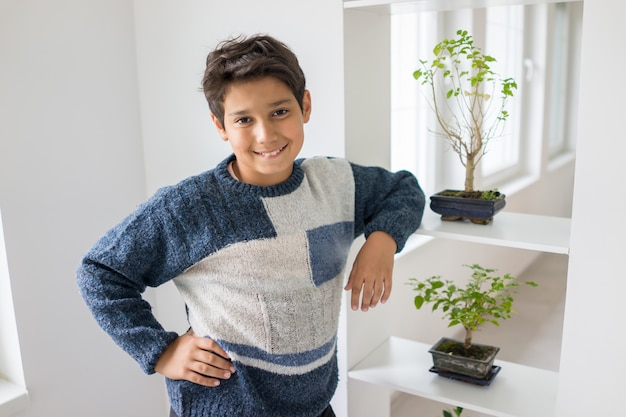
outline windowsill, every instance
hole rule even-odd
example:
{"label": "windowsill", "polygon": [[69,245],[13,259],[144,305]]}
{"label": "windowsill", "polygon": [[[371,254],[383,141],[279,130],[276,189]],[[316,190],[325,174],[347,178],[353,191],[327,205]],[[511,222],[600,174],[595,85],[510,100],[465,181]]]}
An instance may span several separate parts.
{"label": "windowsill", "polygon": [[28,392],[25,388],[0,379],[0,417],[7,417],[27,408],[30,404]]}
{"label": "windowsill", "polygon": [[550,159],[547,165],[547,169],[549,172],[553,172],[575,161],[575,152],[571,151],[570,152],[562,153]]}

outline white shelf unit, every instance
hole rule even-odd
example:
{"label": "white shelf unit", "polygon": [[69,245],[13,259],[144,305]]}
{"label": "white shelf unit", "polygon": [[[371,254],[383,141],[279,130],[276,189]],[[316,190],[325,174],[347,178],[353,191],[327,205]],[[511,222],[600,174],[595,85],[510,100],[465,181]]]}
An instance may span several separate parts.
{"label": "white shelf unit", "polygon": [[[429,345],[392,336],[371,352],[348,372],[348,378],[437,401],[461,406],[467,409],[499,417],[553,417],[557,393],[559,376],[556,372],[509,362],[496,360],[496,364],[503,368],[489,387],[481,387],[441,377],[428,371],[432,364],[432,359],[428,351]],[[426,210],[422,225],[415,233],[428,236],[561,254],[569,254],[570,228],[570,219],[556,217],[504,212],[499,212],[490,225],[477,225],[469,223],[443,221],[432,211]]]}
{"label": "white shelf unit", "polygon": [[558,373],[508,362],[496,360],[495,364],[502,367],[501,371],[490,385],[486,387],[469,384],[444,378],[428,371],[433,362],[428,351],[430,345],[395,337],[391,337],[347,373],[350,378],[433,400],[447,403],[499,417],[553,417],[558,385]]}
{"label": "white shelf unit", "polygon": [[[367,390],[366,395],[358,395],[359,410],[367,415],[381,412],[378,402],[390,400],[387,392],[394,390],[466,408],[498,417],[554,417],[559,373],[509,362],[497,361],[503,369],[489,387],[480,387],[444,378],[428,372],[432,362],[427,345],[391,336],[381,345],[372,350],[347,372],[349,379],[382,389]],[[389,142],[383,139],[390,130],[390,121],[384,116],[390,107],[385,79],[389,79],[389,21],[392,14],[432,10],[446,10],[503,5],[551,3],[557,1],[548,0],[344,0],[344,32],[346,70],[350,74],[345,78],[346,96],[346,156],[358,162],[387,166]],[[461,222],[442,222],[438,215],[427,209],[418,235],[569,255],[571,219],[507,212],[499,212],[491,224],[482,226]]]}

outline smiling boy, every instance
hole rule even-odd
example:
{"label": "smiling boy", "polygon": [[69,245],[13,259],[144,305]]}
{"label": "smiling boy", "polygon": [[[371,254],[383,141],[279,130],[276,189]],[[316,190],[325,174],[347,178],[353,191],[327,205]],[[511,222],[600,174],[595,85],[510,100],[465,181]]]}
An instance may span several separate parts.
{"label": "smiling boy", "polygon": [[[162,189],[98,241],[85,256],[78,272],[78,283],[84,299],[102,328],[139,363],[145,372],[165,375],[174,417],[234,416],[301,417],[335,416],[329,404],[337,385],[337,327],[347,258],[353,239],[365,233],[366,240],[354,261],[345,289],[351,292],[351,308],[365,311],[390,298],[394,254],[402,249],[409,235],[420,225],[425,198],[415,178],[407,172],[392,173],[380,168],[359,166],[342,159],[323,157],[296,159],[304,142],[304,127],[311,115],[311,93],[305,89],[305,78],[294,54],[284,44],[269,36],[260,35],[226,40],[209,54],[203,84],[212,119],[222,139],[229,142],[234,153],[211,170]],[[164,330],[141,295],[147,286],[157,286],[173,279],[186,304],[190,330],[182,335]]]}
{"label": "smiling boy", "polygon": [[235,157],[231,164],[236,178],[243,182],[263,186],[269,186],[281,183],[289,178],[293,169],[293,163],[302,148],[304,140],[303,124],[308,122],[311,111],[310,93],[305,90],[302,102],[303,110],[285,83],[273,77],[265,77],[259,79],[234,83],[227,88],[224,100],[224,118],[220,121],[215,114],[210,115],[222,138],[231,144]]}

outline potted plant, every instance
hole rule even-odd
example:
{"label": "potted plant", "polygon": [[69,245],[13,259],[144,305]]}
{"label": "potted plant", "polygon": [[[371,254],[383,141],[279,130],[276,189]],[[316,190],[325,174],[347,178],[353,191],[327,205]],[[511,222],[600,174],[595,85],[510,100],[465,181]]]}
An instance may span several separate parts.
{"label": "potted plant", "polygon": [[[436,44],[433,50],[433,60],[420,60],[420,67],[412,74],[426,89],[429,101],[441,130],[440,135],[445,138],[465,168],[465,182],[463,190],[446,190],[431,197],[431,209],[440,214],[444,220],[468,219],[474,223],[483,224],[490,223],[494,215],[505,206],[505,196],[494,190],[485,192],[474,190],[474,172],[486,152],[489,142],[502,134],[503,128],[509,116],[506,106],[518,84],[511,78],[503,78],[491,69],[490,64],[496,61],[492,56],[483,53],[480,47],[475,46],[472,36],[465,30],[457,30],[457,39],[445,39]],[[467,210],[462,207],[464,202],[470,206]]]}
{"label": "potted plant", "polygon": [[499,327],[500,321],[510,318],[514,312],[513,307],[514,297],[520,284],[536,287],[536,283],[531,281],[521,282],[509,274],[497,276],[494,269],[485,268],[477,264],[465,265],[472,270],[471,277],[465,286],[461,287],[449,280],[443,280],[439,275],[423,280],[411,278],[409,283],[417,293],[414,299],[415,307],[419,310],[426,304],[432,304],[432,311],[441,310],[444,318],[448,320],[448,327],[462,325],[465,331],[465,336],[463,342],[443,337],[428,351],[432,354],[434,370],[458,375],[462,375],[481,380],[489,379],[499,347],[473,344],[473,334],[483,325],[489,322]]}
{"label": "potted plant", "polygon": [[442,411],[443,415],[443,417],[453,417],[453,412],[455,417],[460,417],[463,411],[463,408],[458,406],[451,411],[449,410],[444,410]]}

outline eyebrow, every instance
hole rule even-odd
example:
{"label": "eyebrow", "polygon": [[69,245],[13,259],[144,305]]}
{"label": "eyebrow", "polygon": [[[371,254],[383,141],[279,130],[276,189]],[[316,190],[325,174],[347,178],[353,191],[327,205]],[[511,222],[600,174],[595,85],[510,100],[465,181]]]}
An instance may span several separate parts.
{"label": "eyebrow", "polygon": [[[289,104],[294,101],[292,98],[288,98],[279,100],[276,101],[268,104],[267,107],[271,109],[273,109],[281,106],[287,104]],[[249,113],[249,110],[245,109],[237,111],[229,113],[228,112],[228,116],[240,116]]]}

